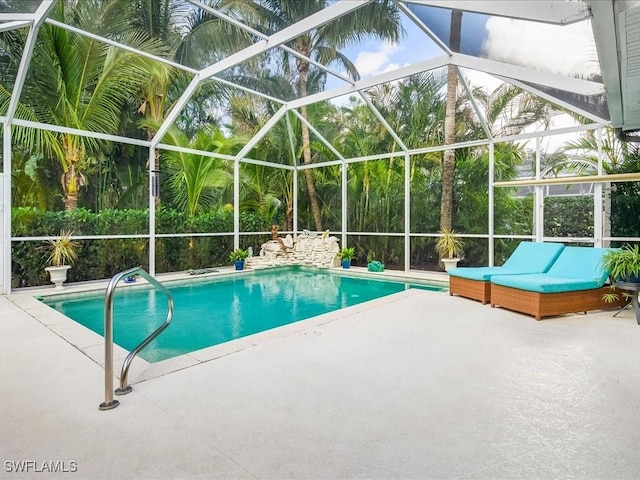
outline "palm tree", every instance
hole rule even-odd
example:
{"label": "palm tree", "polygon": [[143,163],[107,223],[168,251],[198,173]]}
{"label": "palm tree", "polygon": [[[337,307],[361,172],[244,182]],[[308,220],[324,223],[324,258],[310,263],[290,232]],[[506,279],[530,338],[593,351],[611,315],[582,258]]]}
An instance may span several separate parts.
{"label": "palm tree", "polygon": [[[372,89],[368,92],[377,109],[387,120],[392,128],[400,137],[406,146],[410,148],[416,148],[440,145],[443,139],[440,125],[442,124],[443,102],[439,93],[445,85],[445,77],[442,70],[437,70],[413,75],[396,84],[386,84]],[[374,154],[383,151],[394,151],[398,147],[394,141]],[[379,123],[372,116],[370,122],[374,124]]]}
{"label": "palm tree", "polygon": [[[143,85],[148,73],[149,62],[142,57],[45,23],[41,29],[24,88],[25,102],[18,107],[17,116],[24,119],[101,133],[117,134],[121,123],[121,113],[133,93]],[[61,183],[64,194],[63,201],[67,210],[76,209],[79,189],[85,184],[84,170],[88,156],[97,153],[104,142],[91,137],[14,127],[17,142],[48,158],[56,157],[62,170]],[[57,20],[74,20],[80,28],[119,38],[124,43],[151,52],[157,52],[159,45],[140,32],[126,29],[126,17],[113,15],[108,1],[104,4],[98,0],[72,3],[67,10],[65,2],[60,2],[52,15]],[[18,32],[6,32],[2,37],[3,46],[10,52],[13,61],[19,61],[23,40]],[[6,85],[0,85],[0,101],[5,109],[11,94]]]}
{"label": "palm tree", "polygon": [[[248,173],[244,179],[248,181],[241,193],[242,208],[264,211],[271,216],[275,202],[267,199],[277,199],[279,204],[284,208],[286,229],[293,230],[293,175],[284,169],[266,168],[251,164],[244,164],[242,171]],[[252,137],[281,107],[268,100],[242,93],[234,93],[229,99],[232,122],[232,132]],[[282,120],[271,129],[264,138],[248,155],[252,158],[290,165],[296,164],[303,159],[303,146],[299,137],[290,139],[286,121]],[[294,100],[297,95],[295,86],[287,76],[277,73],[272,74],[267,72],[258,77],[245,74],[238,74],[233,77],[234,82],[285,100]],[[329,141],[333,138],[338,122],[333,121],[333,114],[335,107],[328,102],[321,102],[310,106],[307,110],[308,120],[322,132]],[[326,78],[326,73],[313,67],[309,73],[307,80],[307,90],[311,93],[320,92]],[[288,115],[292,131],[300,131],[302,122],[295,115]],[[316,158],[321,158],[326,149],[324,145],[318,147],[310,141],[309,146],[313,148]],[[327,213],[325,209],[321,209],[321,215]],[[293,142],[293,153],[291,148]]]}
{"label": "palm tree", "polygon": [[[448,149],[444,151],[442,173],[441,211],[440,224],[440,230],[444,232],[452,229],[453,217],[453,189],[455,169],[455,150]],[[455,143],[456,123],[455,116],[456,110],[457,88],[457,70],[455,66],[450,64],[447,71],[447,80],[446,109],[444,127],[444,145],[450,145]],[[462,11],[454,8],[451,12],[450,39],[450,47],[455,53],[460,50],[461,29]]]}
{"label": "palm tree", "polygon": [[[299,53],[327,65],[335,64],[345,69],[350,77],[357,80],[359,76],[354,64],[339,51],[357,43],[368,37],[394,42],[400,38],[402,30],[400,16],[396,6],[391,0],[376,0],[351,13],[303,34],[290,42],[289,46]],[[302,1],[298,0],[258,0],[255,12],[259,17],[260,30],[268,34],[284,29],[329,6],[333,1],[328,0]],[[286,72],[289,68],[295,72],[298,97],[307,97],[307,87],[311,64],[306,60],[297,57],[293,60],[291,54],[284,50],[278,50]],[[321,213],[314,182],[314,172],[310,169],[304,169],[304,175],[312,214],[316,230],[323,230]],[[313,163],[309,128],[302,122],[301,127],[301,138],[303,149],[303,163],[307,165]],[[255,5],[252,0],[228,0],[232,3],[239,3]],[[304,119],[308,119],[308,108],[302,105],[300,112]]]}
{"label": "palm tree", "polygon": [[[471,93],[483,115],[484,123],[493,137],[515,135],[534,125],[549,125],[553,116],[559,113],[550,103],[528,92],[508,84],[503,84],[489,93],[480,87],[470,87]],[[489,166],[490,160],[488,147],[480,147],[458,149],[456,156],[455,186],[454,196],[455,228],[466,233],[487,233],[488,213]],[[523,203],[514,197],[515,188],[499,188],[494,191],[494,225],[496,232],[504,234],[521,234],[531,229],[531,215],[525,216]],[[494,170],[493,177],[495,181],[513,180],[517,175],[516,167],[524,163],[525,152],[523,144],[512,142],[494,143]],[[480,138],[485,134],[483,125],[469,103],[466,92],[459,94],[457,112],[457,133],[463,138]],[[486,244],[468,238],[465,244],[466,255],[478,264],[486,264]],[[497,242],[496,255],[503,249],[514,248],[507,243]]]}
{"label": "palm tree", "polygon": [[[398,83],[382,85],[368,92],[375,106],[408,148],[416,148],[437,145],[441,142],[442,130],[438,126],[444,110],[440,92],[444,84],[444,76],[439,71],[413,75]],[[404,193],[404,160],[399,162],[397,157],[386,160],[376,160],[350,164],[348,185],[349,199],[349,229],[360,231],[403,231]],[[391,152],[399,149],[395,140],[380,123],[369,108],[361,102],[355,102],[343,108],[343,118],[338,122],[342,127],[339,148],[345,156],[364,156],[384,151]],[[429,159],[434,154],[425,154],[424,159],[430,160],[429,165],[415,158],[411,161],[412,210],[411,214],[412,228],[418,231],[429,230],[428,224],[433,223],[429,217],[437,217],[436,211],[440,186],[432,172],[436,172],[439,159]],[[373,252],[386,263],[392,265],[398,261],[402,251],[394,240],[386,237],[381,238],[373,237],[364,237],[358,240],[365,251]]]}
{"label": "palm tree", "polygon": [[[167,150],[161,154],[166,163],[169,187],[173,194],[173,200],[178,209],[190,216],[209,209],[222,199],[223,192],[233,185],[233,175],[229,161],[204,155]],[[241,137],[226,138],[215,126],[210,126],[201,130],[193,138],[188,138],[185,134],[175,127],[170,128],[165,137],[165,142],[170,145],[182,146],[197,150],[223,154],[231,154],[236,153],[246,141]]]}
{"label": "palm tree", "polygon": [[[228,55],[252,44],[250,36],[241,29],[210,14],[206,11],[195,7],[186,0],[119,0],[127,14],[131,28],[139,29],[162,44],[165,50],[164,56],[171,60],[196,69],[200,69],[223,58]],[[140,112],[152,123],[160,123],[171,106],[191,80],[191,76],[165,64],[157,63],[150,73],[149,80],[140,92]],[[212,5],[224,11],[224,0],[216,0]],[[211,95],[211,88],[201,87],[202,97]],[[148,132],[148,136],[153,136],[154,132]]]}
{"label": "palm tree", "polygon": [[[131,28],[139,28],[162,44],[165,50],[164,56],[173,61],[198,69],[217,61],[226,54],[233,53],[251,44],[251,39],[244,31],[211,15],[203,9],[196,8],[186,0],[119,0],[122,8],[130,19]],[[166,114],[192,79],[190,74],[163,63],[155,62],[151,67],[148,78],[136,95],[139,103],[138,112],[144,116],[141,124],[148,140],[152,139],[165,118]],[[183,131],[182,139],[193,136],[199,128],[208,128],[211,122],[207,111],[211,103],[220,99],[225,92],[214,83],[208,83],[201,86],[190,104],[192,107],[183,109],[177,123]],[[160,170],[160,153],[156,150],[156,168]],[[218,0],[212,5],[223,8]],[[156,207],[161,200],[156,197]]]}

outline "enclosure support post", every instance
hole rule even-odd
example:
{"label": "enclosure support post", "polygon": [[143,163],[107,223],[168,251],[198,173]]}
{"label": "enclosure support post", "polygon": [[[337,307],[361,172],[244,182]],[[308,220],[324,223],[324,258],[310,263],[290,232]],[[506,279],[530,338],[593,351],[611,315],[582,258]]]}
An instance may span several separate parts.
{"label": "enclosure support post", "polygon": [[405,151],[405,160],[404,183],[404,210],[405,214],[404,229],[404,258],[405,256],[404,268],[405,272],[409,272],[411,268],[411,240],[410,231],[411,227],[410,208],[411,203],[410,200],[410,174],[411,166],[409,153]]}
{"label": "enclosure support post", "polygon": [[495,167],[494,144],[492,140],[488,145],[489,149],[489,157],[488,180],[489,189],[488,190],[488,236],[489,234],[488,243],[488,262],[489,266],[494,266],[495,258],[495,241],[494,234],[495,222],[494,217],[495,213],[494,204],[494,183]]}
{"label": "enclosure support post", "polygon": [[239,193],[240,185],[240,163],[237,158],[234,162],[234,208],[233,212],[234,228],[234,249],[240,249],[240,239],[239,235],[240,229],[240,191]]}
{"label": "enclosure support post", "polygon": [[[533,214],[534,216],[534,236],[536,242],[542,242],[544,235],[544,225],[543,221],[544,217],[544,185],[537,185],[533,188],[535,193],[534,198]],[[535,159],[536,163],[535,168],[536,180],[541,180],[541,138],[536,136],[536,157]]]}
{"label": "enclosure support post", "polygon": [[347,173],[348,164],[342,158],[341,173],[342,184],[341,187],[342,213],[341,223],[342,239],[342,247],[347,247],[347,236],[346,232],[348,231],[347,218],[348,218],[347,205],[348,198],[347,197],[347,191],[348,171]]}
{"label": "enclosure support post", "polygon": [[3,172],[2,179],[3,183],[2,194],[3,196],[1,201],[3,221],[2,236],[2,293],[7,294],[11,293],[11,126],[7,123],[3,123]]}
{"label": "enclosure support post", "polygon": [[285,116],[291,157],[291,163],[294,168],[292,178],[292,187],[293,217],[292,221],[293,235],[296,238],[298,231],[298,172],[295,147],[293,139],[294,137],[290,119],[289,116],[289,112],[287,111]]}
{"label": "enclosure support post", "polygon": [[[604,224],[603,217],[605,214],[603,199],[603,184],[599,182],[594,184],[594,204],[593,208],[594,220],[594,247],[604,247],[603,236],[604,231],[603,228]],[[596,131],[597,135],[598,163],[597,168],[597,175],[604,175],[603,163],[602,134],[602,128],[600,128]]]}
{"label": "enclosure support post", "polygon": [[298,170],[297,165],[293,171],[293,225],[294,237],[296,236],[299,230],[298,229]]}
{"label": "enclosure support post", "polygon": [[156,197],[159,197],[159,178],[155,159],[156,149],[152,145],[149,149],[149,174],[149,188],[148,192],[149,204],[149,244],[148,248],[149,260],[149,274],[155,277],[156,271],[156,267],[155,263],[156,255]]}

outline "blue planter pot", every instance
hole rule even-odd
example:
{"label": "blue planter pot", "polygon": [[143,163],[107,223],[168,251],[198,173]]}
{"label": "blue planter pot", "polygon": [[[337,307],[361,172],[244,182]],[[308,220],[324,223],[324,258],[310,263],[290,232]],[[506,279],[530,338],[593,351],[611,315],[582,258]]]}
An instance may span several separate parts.
{"label": "blue planter pot", "polygon": [[342,260],[342,268],[350,268],[351,264],[351,260]]}
{"label": "blue planter pot", "polygon": [[236,260],[235,262],[234,260],[235,270],[243,270],[245,261],[241,260]]}

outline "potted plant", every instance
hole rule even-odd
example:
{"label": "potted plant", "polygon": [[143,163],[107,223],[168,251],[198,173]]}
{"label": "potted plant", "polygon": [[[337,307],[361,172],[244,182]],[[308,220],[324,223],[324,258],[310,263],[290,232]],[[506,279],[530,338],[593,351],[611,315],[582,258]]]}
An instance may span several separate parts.
{"label": "potted plant", "polygon": [[[609,250],[602,256],[602,267],[609,272],[609,277],[612,285],[609,293],[603,294],[603,300],[607,303],[612,303],[617,301],[621,298],[615,291],[616,285],[623,290],[622,295],[627,301],[633,298],[633,294],[626,292],[624,284],[640,283],[639,275],[640,273],[640,247],[637,245],[631,246],[627,244],[622,248]],[[636,290],[633,285],[627,285],[627,289],[632,291]]]}
{"label": "potted plant", "polygon": [[638,276],[640,273],[640,247],[637,245],[631,246],[627,244],[622,248],[608,250],[603,256],[602,261],[602,265],[604,269],[609,271],[612,282],[639,282]]}
{"label": "potted plant", "polygon": [[351,262],[355,254],[355,248],[353,247],[346,247],[342,249],[341,249],[339,253],[339,256],[341,260],[342,267],[345,268],[350,268],[351,264]]}
{"label": "potted plant", "polygon": [[54,290],[64,289],[63,284],[66,280],[68,271],[72,263],[76,260],[78,243],[72,240],[72,231],[61,231],[59,236],[54,239],[47,240],[47,244],[43,248],[48,254],[47,261],[50,265],[44,269],[49,273],[51,282],[55,284]]}
{"label": "potted plant", "polygon": [[436,250],[444,266],[446,271],[456,267],[460,259],[457,257],[463,253],[463,243],[456,235],[452,229],[444,229],[440,232],[441,236],[436,240]]}
{"label": "potted plant", "polygon": [[235,265],[235,270],[243,270],[245,261],[249,254],[248,250],[240,249],[236,249],[230,253],[229,257],[231,262]]}

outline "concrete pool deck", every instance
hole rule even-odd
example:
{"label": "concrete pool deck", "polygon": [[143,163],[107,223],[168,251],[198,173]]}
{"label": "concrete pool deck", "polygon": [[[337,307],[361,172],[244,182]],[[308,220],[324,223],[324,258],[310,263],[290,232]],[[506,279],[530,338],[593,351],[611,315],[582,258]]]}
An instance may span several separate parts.
{"label": "concrete pool deck", "polygon": [[613,318],[613,311],[558,317],[537,322],[530,317],[442,293],[409,290],[282,335],[274,335],[244,349],[167,374],[139,381],[116,409],[104,412],[97,409],[104,396],[104,370],[98,361],[66,341],[65,334],[35,319],[37,311],[23,308],[23,294],[0,298],[0,460],[0,478],[130,478],[134,479],[207,478],[417,478],[421,479],[548,478],[604,479],[637,478],[640,467],[640,330],[630,309]]}

